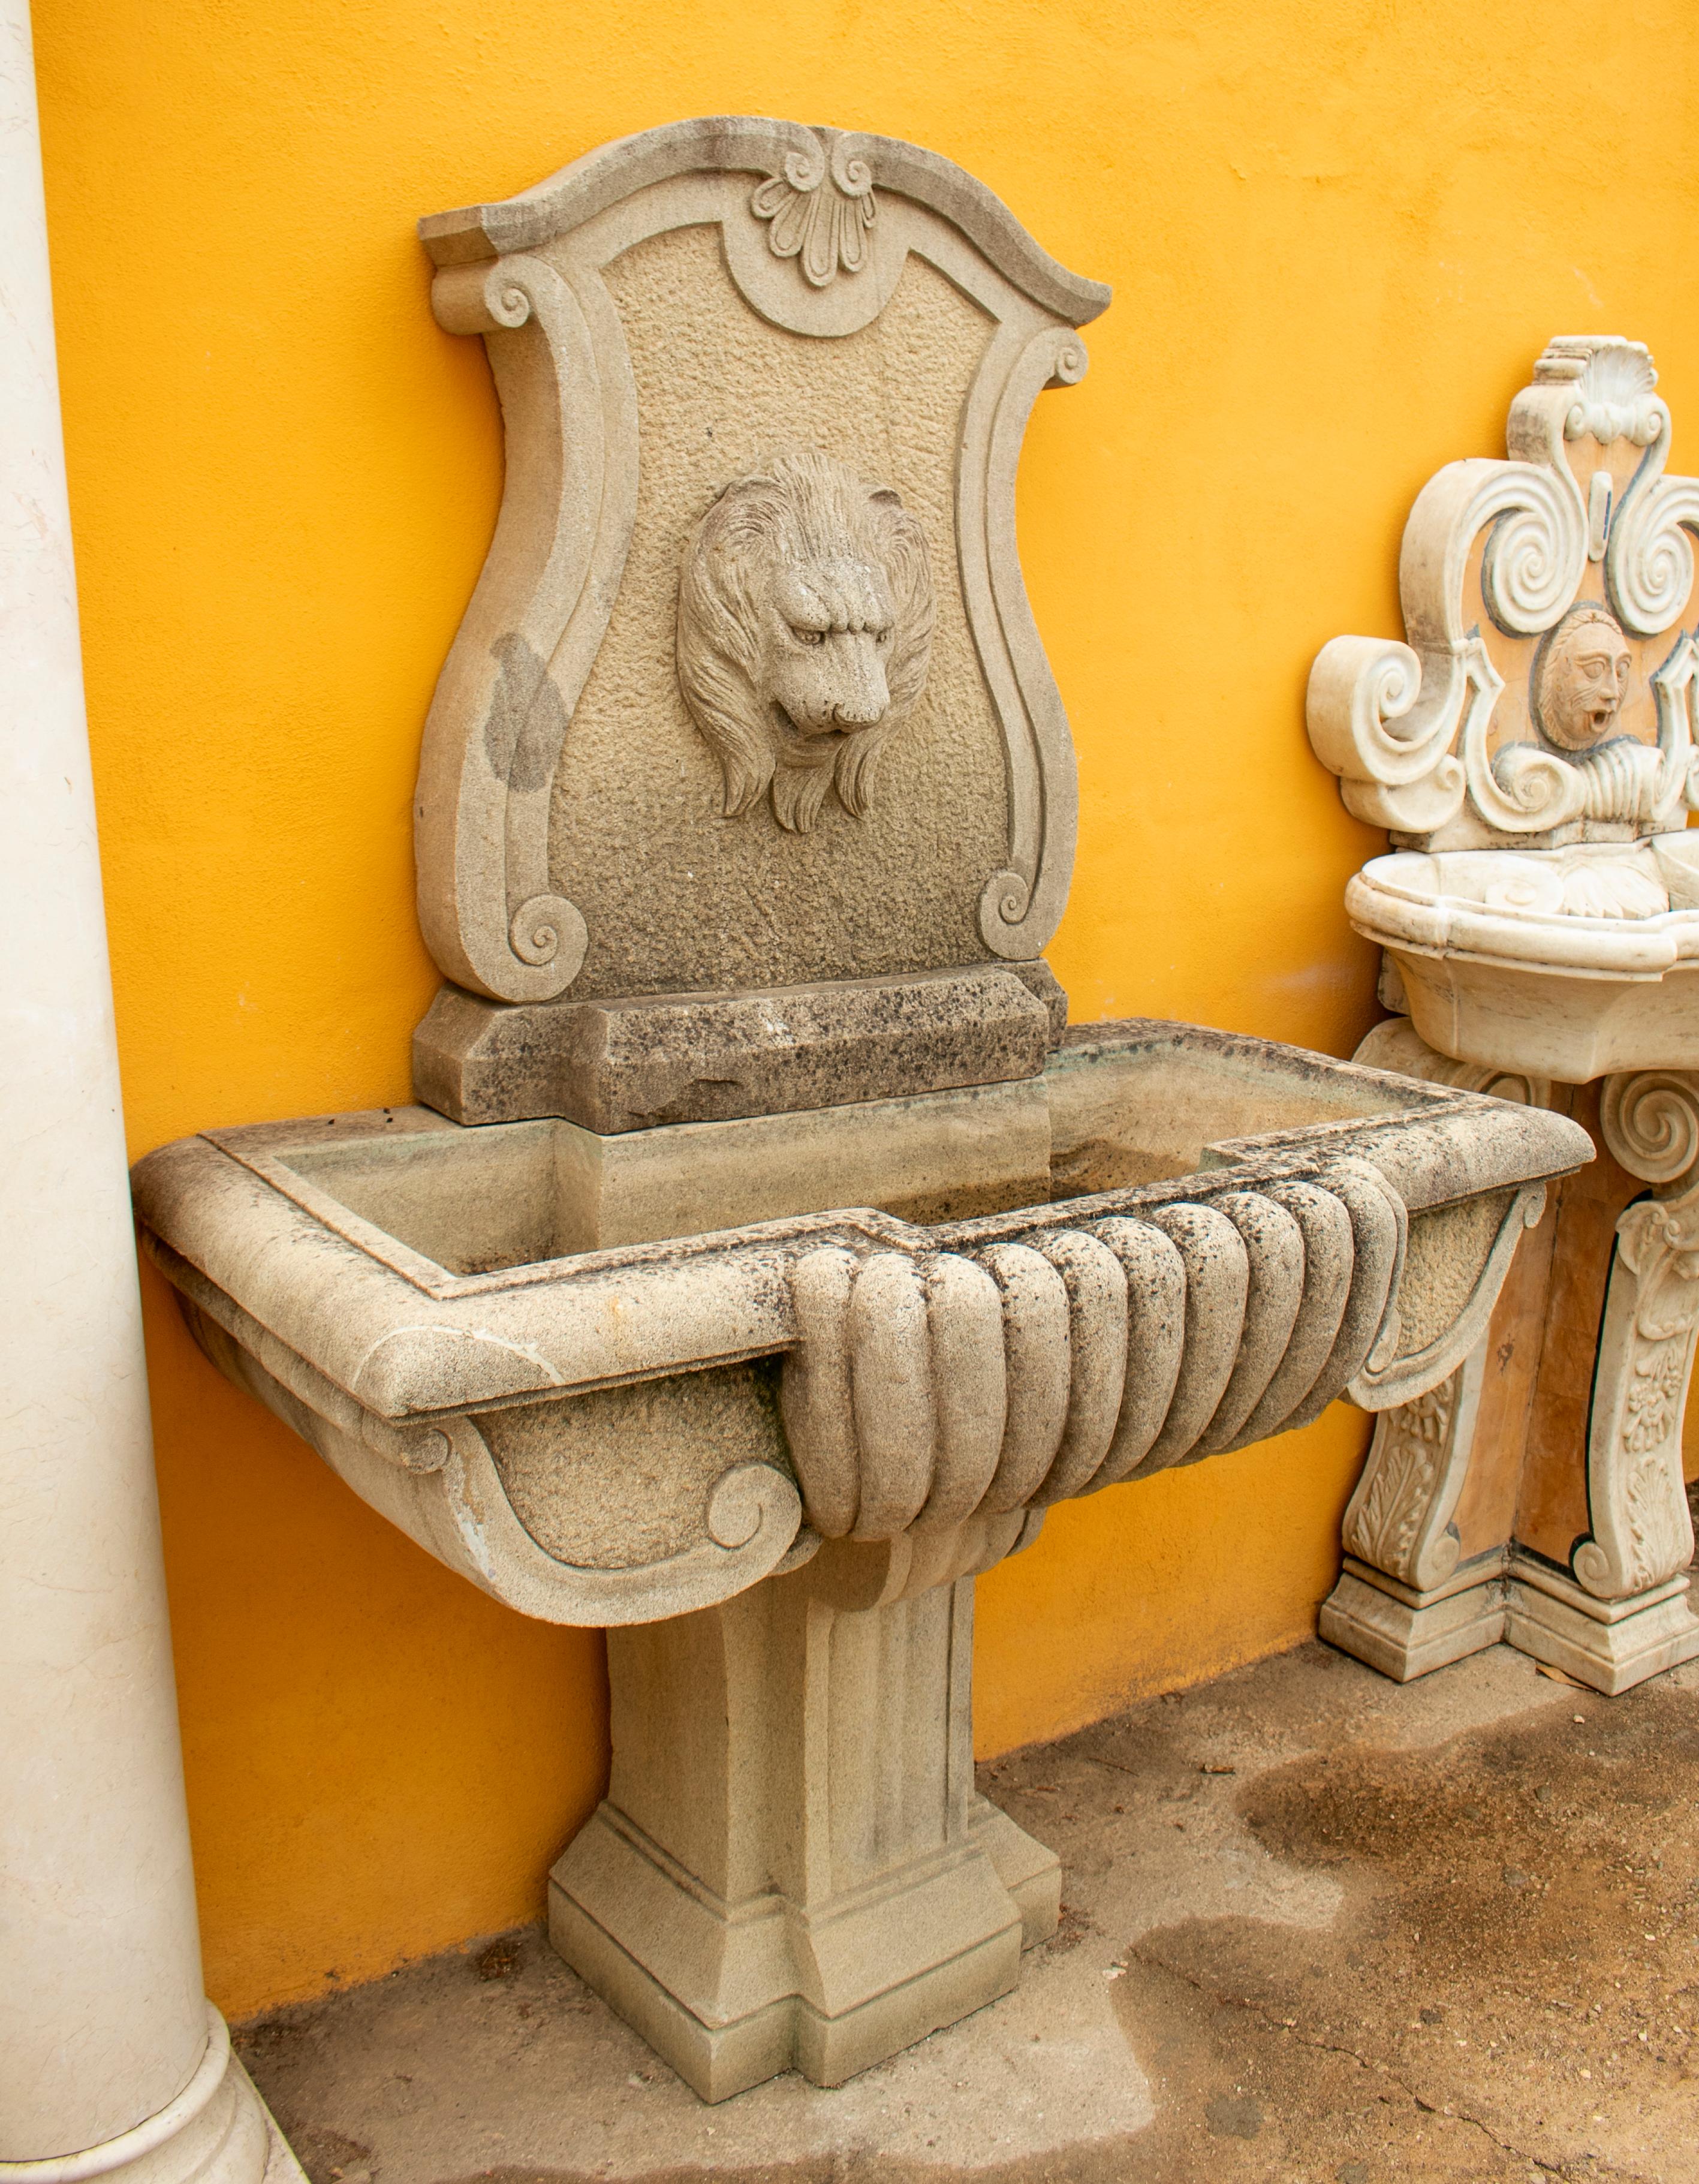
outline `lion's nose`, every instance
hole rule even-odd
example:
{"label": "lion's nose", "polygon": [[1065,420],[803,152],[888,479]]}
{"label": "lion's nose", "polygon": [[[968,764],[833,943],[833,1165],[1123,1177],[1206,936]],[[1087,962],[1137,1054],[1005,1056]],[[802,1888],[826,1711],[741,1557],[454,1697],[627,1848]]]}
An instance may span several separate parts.
{"label": "lion's nose", "polygon": [[889,707],[889,692],[877,641],[870,632],[835,632],[831,641],[838,655],[844,682],[831,709],[834,724],[841,729],[852,730],[877,725]]}

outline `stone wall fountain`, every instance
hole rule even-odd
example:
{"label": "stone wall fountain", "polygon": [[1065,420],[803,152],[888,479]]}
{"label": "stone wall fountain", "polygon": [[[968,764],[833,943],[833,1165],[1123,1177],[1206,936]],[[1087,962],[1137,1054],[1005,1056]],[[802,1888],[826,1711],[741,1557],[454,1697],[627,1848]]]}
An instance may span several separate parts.
{"label": "stone wall fountain", "polygon": [[1699,795],[1695,754],[1699,621],[1690,531],[1699,527],[1699,481],[1664,475],[1672,426],[1645,347],[1613,337],[1554,339],[1510,410],[1507,460],[1451,462],[1422,490],[1406,527],[1400,572],[1407,644],[1336,638],[1315,662],[1308,703],[1311,738],[1356,816],[1390,831],[1395,851],[1365,866],[1345,898],[1354,926],[1385,950],[1382,999],[1399,1014],[1370,1034],[1356,1058],[1572,1116],[1594,1139],[1596,1163],[1563,1185],[1518,1263],[1482,1344],[1425,1396],[1384,1413],[1345,1527],[1346,1569],[1322,1620],[1332,1641],[1403,1679],[1501,1638],[1609,1693],[1699,1653],[1699,1624],[1687,1602],[1693,1536],[1682,1479],[1682,1422],[1699,1318],[1699,836],[1686,823]]}
{"label": "stone wall fountain", "polygon": [[1012,526],[1015,469],[1031,403],[1085,370],[1078,331],[1109,298],[1052,262],[982,186],[915,146],[757,119],[685,122],[602,148],[519,198],[426,220],[440,322],[485,338],[507,421],[507,488],[496,538],[427,723],[417,806],[421,920],[447,981],[416,1037],[417,1106],[207,1134],[150,1155],[135,1177],[146,1238],[212,1359],[292,1425],[355,1490],[440,1560],[526,1614],[609,1628],[615,1758],[608,1797],[553,1873],[555,1946],[710,2100],[793,2065],[832,2084],[1004,1992],[1058,1914],[1058,1861],[973,1791],[969,1710],[973,1576],[1034,1539],[1048,1506],[1291,1429],[1343,1394],[1373,1409],[1429,1398],[1471,1357],[1546,1181],[1590,1156],[1585,1133],[1557,1114],[1186,1025],[1130,1022],[1073,1029],[1042,955],[1067,895],[1076,810],[1072,744],[1022,586]]}

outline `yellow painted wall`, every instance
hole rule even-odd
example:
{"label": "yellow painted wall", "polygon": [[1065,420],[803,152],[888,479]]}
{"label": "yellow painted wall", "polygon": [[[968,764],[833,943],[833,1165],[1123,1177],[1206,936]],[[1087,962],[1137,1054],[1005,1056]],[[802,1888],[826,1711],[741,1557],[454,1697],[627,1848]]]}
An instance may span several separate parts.
{"label": "yellow painted wall", "polygon": [[[499,420],[480,348],[435,328],[415,217],[525,186],[599,140],[695,112],[761,110],[915,137],[981,175],[1067,265],[1115,284],[1083,386],[1040,403],[1025,454],[1019,514],[1030,588],[1079,744],[1084,810],[1074,902],[1052,954],[1078,1015],[1174,1013],[1347,1053],[1373,1017],[1371,960],[1341,916],[1342,884],[1378,840],[1347,818],[1304,742],[1301,694],[1313,651],[1336,631],[1395,632],[1395,543],[1411,498],[1442,460],[1500,451],[1505,407],[1550,333],[1614,330],[1652,343],[1682,432],[1699,435],[1699,300],[1688,265],[1699,187],[1691,148],[1699,11],[1667,0],[36,0],[45,144],[89,690],[130,1128],[136,1153],[192,1128],[404,1098],[409,1033],[435,983],[413,923],[408,810],[420,727],[435,674],[479,566],[499,493]],[[187,1761],[211,1992],[237,2014],[536,1914],[546,1862],[596,1795],[604,1757],[599,1641],[524,1623],[450,1577],[348,1496],[297,1442],[203,1364],[150,1278],[151,1357]],[[1124,1697],[1289,1645],[1312,1626],[1364,1426],[1340,1411],[1304,1435],[1057,1512],[1041,1544],[982,1585],[979,1716],[988,1750],[1078,1724]]]}

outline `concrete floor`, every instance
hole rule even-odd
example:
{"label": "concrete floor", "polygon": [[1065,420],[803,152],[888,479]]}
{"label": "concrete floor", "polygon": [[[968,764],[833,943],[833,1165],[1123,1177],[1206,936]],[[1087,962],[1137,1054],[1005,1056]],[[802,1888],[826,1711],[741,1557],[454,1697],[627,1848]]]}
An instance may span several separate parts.
{"label": "concrete floor", "polygon": [[1066,1913],[1056,1939],[1029,1957],[1015,1994],[833,2092],[788,2076],[708,2109],[526,1930],[241,2028],[237,2044],[315,2184],[560,2184],[560,2180],[788,2179],[797,2184],[922,2184],[949,2170],[1050,2184],[1281,2184],[1629,2179],[1699,2184],[1699,1663],[1612,1701],[1551,1680],[1501,1647],[1403,1688],[1316,1644],[981,1769],[982,1787],[1063,1857]]}

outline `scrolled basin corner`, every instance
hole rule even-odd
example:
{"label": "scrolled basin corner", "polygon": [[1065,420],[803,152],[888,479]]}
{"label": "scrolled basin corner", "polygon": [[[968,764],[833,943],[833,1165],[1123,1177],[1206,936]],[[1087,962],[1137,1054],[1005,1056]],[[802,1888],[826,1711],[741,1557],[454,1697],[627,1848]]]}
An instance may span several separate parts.
{"label": "scrolled basin corner", "polygon": [[1380,1410],[1437,1384],[1476,1341],[1546,1182],[1592,1157],[1586,1134],[1562,1117],[1248,1038],[1163,1022],[1077,1027],[1035,1080],[838,1109],[660,1128],[604,1140],[562,1121],[462,1126],[416,1106],[205,1134],[146,1156],[133,1178],[145,1249],[175,1287],[209,1357],[299,1432],[353,1489],[441,1561],[528,1615],[587,1625],[654,1620],[710,1605],[807,1557],[824,1538],[915,1540],[973,1524],[1009,1548],[1032,1539],[1049,1505],[1302,1426],[1339,1396]]}

